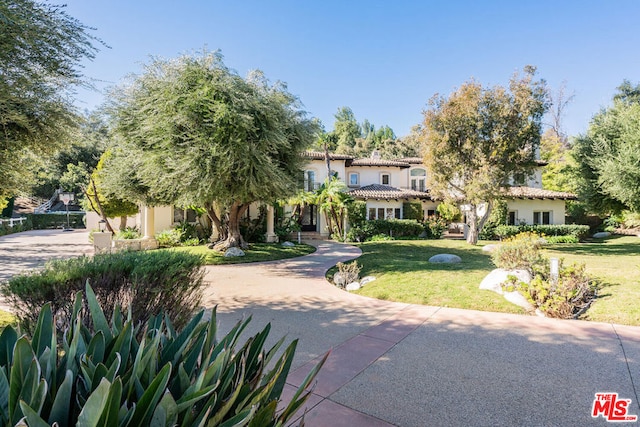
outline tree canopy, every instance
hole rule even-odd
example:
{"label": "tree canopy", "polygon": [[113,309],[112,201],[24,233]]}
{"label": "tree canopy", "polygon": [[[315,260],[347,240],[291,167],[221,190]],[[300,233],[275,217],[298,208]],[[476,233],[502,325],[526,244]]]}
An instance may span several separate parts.
{"label": "tree canopy", "polygon": [[543,116],[548,108],[548,94],[544,80],[534,80],[535,68],[526,66],[523,75],[513,75],[508,88],[498,86],[487,88],[472,80],[464,84],[447,97],[436,95],[429,101],[429,107],[424,113],[423,141],[426,154],[425,163],[430,172],[429,185],[433,194],[444,199],[453,199],[467,206],[467,220],[469,227],[468,242],[476,244],[479,233],[490,214],[494,202],[502,197],[501,187],[506,186],[515,173],[530,174],[536,166],[536,153],[540,143]]}
{"label": "tree canopy", "polygon": [[26,171],[31,171],[34,159],[53,153],[68,142],[70,132],[77,123],[72,93],[74,86],[85,83],[81,72],[81,60],[93,58],[97,50],[94,44],[100,41],[90,34],[90,29],[64,12],[63,7],[31,0],[10,0],[0,2],[0,98],[0,198],[26,188],[30,183]]}
{"label": "tree canopy", "polygon": [[317,131],[316,122],[307,118],[298,101],[282,83],[270,84],[261,72],[254,72],[244,79],[226,67],[218,53],[204,52],[198,55],[185,55],[173,60],[155,59],[144,67],[144,73],[133,78],[129,85],[114,90],[111,110],[115,133],[120,146],[105,165],[104,184],[109,187],[109,169],[127,172],[129,185],[121,191],[132,199],[141,199],[149,204],[168,203],[203,206],[225,241],[218,248],[246,245],[239,231],[239,220],[250,204],[257,201],[270,202],[295,194],[302,174],[303,161],[302,152],[312,143]]}
{"label": "tree canopy", "polygon": [[579,195],[590,211],[601,214],[617,213],[625,209],[640,212],[640,85],[633,86],[625,80],[614,97],[613,106],[603,110],[594,116],[586,134],[575,139],[571,153],[576,162]]}

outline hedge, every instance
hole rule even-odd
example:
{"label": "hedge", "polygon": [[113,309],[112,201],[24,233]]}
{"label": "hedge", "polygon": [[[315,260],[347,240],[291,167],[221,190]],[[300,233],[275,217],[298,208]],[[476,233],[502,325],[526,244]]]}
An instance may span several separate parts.
{"label": "hedge", "polygon": [[401,237],[415,237],[420,235],[424,230],[424,226],[416,220],[406,219],[402,220],[396,219],[390,220],[373,220],[368,222],[373,228],[373,234],[387,234],[394,238]]}
{"label": "hedge", "polygon": [[[55,229],[67,227],[67,217],[66,213],[32,214],[27,214],[26,217],[31,222],[33,229]],[[85,228],[85,212],[69,212],[69,223],[70,227],[76,229]]]}
{"label": "hedge", "polygon": [[585,225],[577,225],[574,224],[570,225],[525,225],[513,226],[503,225],[496,227],[494,233],[497,238],[502,239],[515,236],[516,235],[525,232],[531,232],[539,235],[552,236],[572,236],[579,240],[581,240],[588,236],[589,232],[589,226]]}

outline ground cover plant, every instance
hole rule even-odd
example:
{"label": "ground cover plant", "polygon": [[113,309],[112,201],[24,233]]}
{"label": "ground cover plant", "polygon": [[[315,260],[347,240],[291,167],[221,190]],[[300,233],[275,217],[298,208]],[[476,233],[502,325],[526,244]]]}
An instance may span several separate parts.
{"label": "ground cover plant", "polygon": [[[373,275],[378,279],[359,289],[356,293],[376,298],[411,303],[500,312],[525,313],[520,308],[507,302],[500,295],[479,289],[479,283],[494,267],[489,254],[481,250],[481,244],[472,246],[456,240],[434,240],[428,241],[399,241],[366,242],[358,245],[364,254],[357,260],[362,267],[361,276]],[[543,246],[544,256],[563,258],[566,265],[573,263],[584,263],[588,274],[601,280],[602,286],[597,299],[583,317],[589,320],[640,326],[640,266],[637,259],[640,254],[640,238],[633,236],[613,236],[602,241],[574,244],[570,243]],[[439,253],[450,253],[460,256],[464,262],[458,264],[429,264],[428,258]]]}
{"label": "ground cover plant", "polygon": [[[238,340],[251,318],[241,321],[222,339],[218,341],[215,309],[206,321],[202,310],[182,329],[175,329],[168,317],[162,314],[148,319],[144,327],[134,318],[116,310],[109,322],[90,286],[85,291],[76,293],[72,316],[75,320],[58,341],[56,334],[56,317],[52,312],[51,304],[45,304],[40,312],[33,335],[24,335],[8,325],[0,335],[0,425],[59,426],[75,425],[86,426],[282,426],[289,421],[311,393],[308,388],[327,356],[312,370],[289,402],[278,411],[278,405],[297,345],[295,339],[276,360],[276,354],[283,343],[283,338],[270,348],[264,346],[270,331],[270,324],[243,344]],[[87,327],[80,318],[84,300],[87,304],[92,321]]]}
{"label": "ground cover plant", "polygon": [[297,244],[292,247],[285,247],[278,243],[274,244],[262,243],[253,243],[248,250],[245,250],[245,256],[237,257],[224,257],[224,253],[209,249],[205,245],[163,249],[160,251],[170,251],[194,254],[203,257],[206,265],[218,265],[259,262],[270,261],[298,257],[315,252],[316,248],[310,245],[304,244]]}

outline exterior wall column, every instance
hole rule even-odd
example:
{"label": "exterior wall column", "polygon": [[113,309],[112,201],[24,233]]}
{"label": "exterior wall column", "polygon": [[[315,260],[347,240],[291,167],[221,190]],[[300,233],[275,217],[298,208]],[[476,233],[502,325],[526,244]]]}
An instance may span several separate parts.
{"label": "exterior wall column", "polygon": [[143,218],[143,226],[144,234],[143,238],[139,241],[141,250],[157,249],[158,247],[157,241],[155,239],[155,212],[154,207],[144,206],[142,218]]}
{"label": "exterior wall column", "polygon": [[267,226],[266,241],[269,243],[277,242],[278,238],[274,231],[274,209],[272,205],[267,205],[267,216],[266,220]]}

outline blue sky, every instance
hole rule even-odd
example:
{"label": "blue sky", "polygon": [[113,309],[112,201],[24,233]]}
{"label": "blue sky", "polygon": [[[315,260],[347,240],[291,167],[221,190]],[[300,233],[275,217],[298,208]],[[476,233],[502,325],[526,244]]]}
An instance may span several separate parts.
{"label": "blue sky", "polygon": [[365,118],[377,126],[389,125],[399,137],[408,134],[411,127],[421,121],[421,113],[434,93],[447,94],[472,77],[484,85],[507,84],[511,75],[530,63],[554,90],[566,81],[567,92],[576,96],[566,110],[563,127],[571,136],[585,131],[592,116],[609,104],[617,86],[626,78],[635,83],[640,82],[640,27],[637,22],[640,11],[640,0],[595,1],[478,1],[378,1],[318,0],[314,1],[126,0],[67,0],[67,13],[95,29],[94,33],[111,47],[101,49],[94,61],[85,63],[85,74],[96,81],[98,92],[78,91],[79,108],[92,110],[103,101],[102,89],[118,83],[128,74],[140,72],[151,56],[169,58],[207,48],[221,51],[227,65],[242,75],[253,69],[261,69],[269,79],[284,81],[310,114],[321,119],[328,131],[333,128],[333,116],[340,106],[349,106],[361,123]]}

